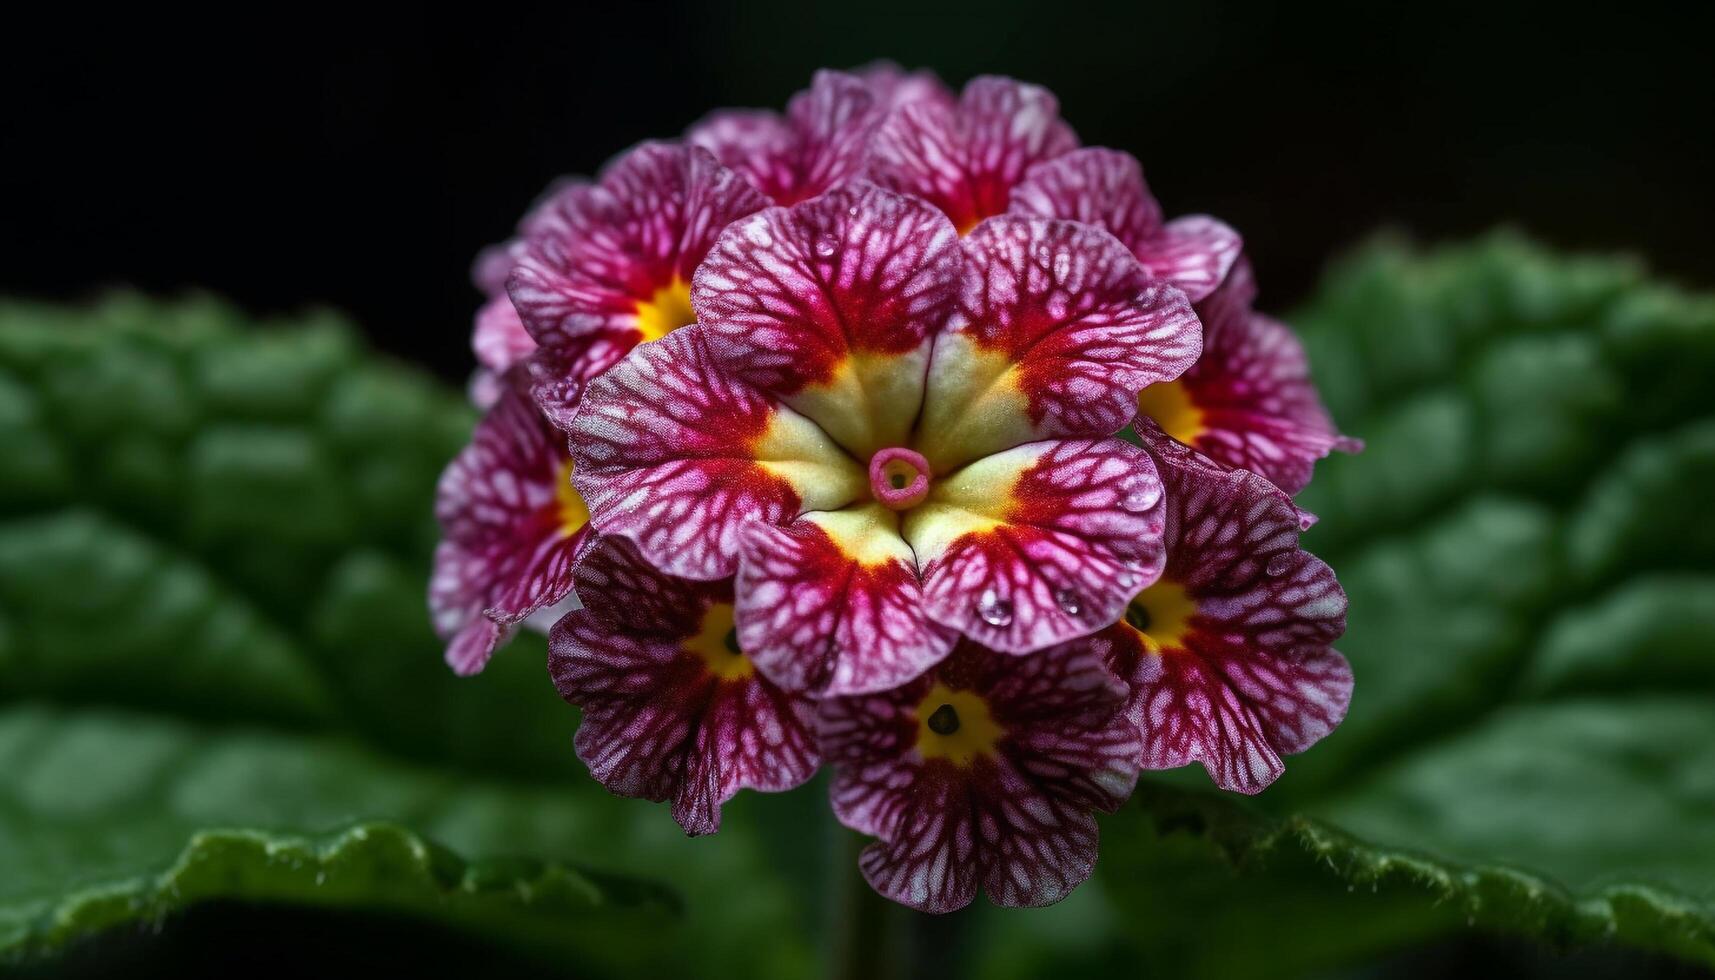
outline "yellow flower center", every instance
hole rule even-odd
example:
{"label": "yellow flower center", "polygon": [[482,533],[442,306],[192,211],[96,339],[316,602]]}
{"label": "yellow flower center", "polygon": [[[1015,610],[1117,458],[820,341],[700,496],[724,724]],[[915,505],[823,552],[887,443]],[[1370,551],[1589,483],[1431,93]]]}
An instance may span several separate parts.
{"label": "yellow flower center", "polygon": [[1124,622],[1141,635],[1150,651],[1158,653],[1165,648],[1184,648],[1186,636],[1192,631],[1191,621],[1197,612],[1196,603],[1179,583],[1163,578],[1134,597],[1124,614]]}
{"label": "yellow flower center", "polygon": [[736,681],[748,679],[754,672],[754,667],[748,658],[744,656],[737,640],[733,603],[713,603],[705,610],[697,633],[682,644],[681,648],[701,658],[709,672],[722,681]]}
{"label": "yellow flower center", "polygon": [[571,482],[573,464],[570,459],[566,459],[558,467],[555,480],[556,508],[561,536],[568,537],[579,531],[589,521],[589,513],[585,503]]}
{"label": "yellow flower center", "polygon": [[679,327],[695,323],[695,315],[691,305],[689,284],[676,277],[671,282],[656,291],[650,300],[637,302],[637,328],[643,336],[643,343],[658,340]]}
{"label": "yellow flower center", "polygon": [[1143,389],[1138,396],[1138,411],[1151,418],[1171,437],[1188,446],[1195,445],[1195,440],[1204,432],[1204,412],[1196,406],[1185,386],[1179,380],[1151,385]]}
{"label": "yellow flower center", "polygon": [[937,681],[919,704],[916,712],[919,724],[916,748],[924,759],[944,759],[958,766],[967,766],[979,757],[991,754],[1004,731],[993,719],[987,704],[977,693],[966,690],[954,690]]}

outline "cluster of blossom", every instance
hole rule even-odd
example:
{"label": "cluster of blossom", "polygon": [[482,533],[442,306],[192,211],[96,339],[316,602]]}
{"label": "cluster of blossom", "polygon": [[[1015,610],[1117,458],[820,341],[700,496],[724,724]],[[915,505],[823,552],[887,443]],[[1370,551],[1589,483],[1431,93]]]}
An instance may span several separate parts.
{"label": "cluster of blossom", "polygon": [[479,258],[475,398],[488,412],[439,485],[440,546],[429,601],[453,670],[473,674],[522,623],[549,628],[550,672],[562,696],[583,710],[575,751],[611,792],[665,802],[688,834],[718,830],[721,806],[739,790],[786,791],[831,765],[833,813],[873,839],[859,864],[882,895],[936,913],[968,905],[979,889],[1003,906],[1053,903],[1091,874],[1098,842],[1094,813],[1120,807],[1142,771],[1202,762],[1219,787],[1255,794],[1343,718],[1352,685],[1348,663],[1329,646],[1344,630],[1345,598],[1330,568],[1297,544],[1311,519],[1291,502],[1321,456],[1356,445],[1337,434],[1311,385],[1302,348],[1287,327],[1253,311],[1254,281],[1237,232],[1205,215],[1165,220],[1133,156],[1081,145],[1045,89],[999,77],[978,77],[956,95],[931,76],[883,66],[818,74],[784,111],[718,111],[675,140],[645,143],[617,157],[595,180],[560,183],[521,221],[516,238]]}

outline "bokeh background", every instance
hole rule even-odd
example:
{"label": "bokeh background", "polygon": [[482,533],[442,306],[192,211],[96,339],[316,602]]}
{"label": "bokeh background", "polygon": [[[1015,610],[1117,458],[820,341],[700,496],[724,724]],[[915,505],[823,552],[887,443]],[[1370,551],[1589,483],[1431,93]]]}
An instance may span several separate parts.
{"label": "bokeh background", "polygon": [[[712,107],[780,104],[817,69],[885,58],[934,69],[955,85],[975,73],[1002,72],[1049,85],[1084,141],[1134,151],[1169,214],[1209,211],[1241,229],[1260,275],[1265,309],[1290,311],[1310,296],[1329,261],[1384,229],[1426,242],[1459,241],[1507,224],[1559,249],[1635,253],[1660,277],[1702,290],[1714,285],[1715,89],[1709,13],[1638,3],[1596,14],[1551,5],[1202,3],[1084,5],[1003,0],[979,4],[869,3],[819,6],[786,0],[525,7],[482,5],[430,13],[295,6],[214,14],[60,12],[10,31],[0,63],[0,294],[77,302],[125,285],[156,295],[208,290],[262,316],[324,306],[348,313],[375,346],[457,385],[469,374],[470,260],[482,245],[505,238],[529,201],[556,175],[588,173],[638,139],[674,135]],[[265,957],[274,969],[340,975],[389,970],[487,970],[512,975],[576,975],[577,967],[509,954],[470,934],[438,931],[412,920],[221,903],[84,948],[33,975],[232,975]],[[1564,957],[1486,932],[1407,945],[1337,975],[1429,977],[1488,968],[1521,976],[1699,976],[1693,966],[1604,948]],[[912,933],[918,963],[973,962],[973,932],[953,923]],[[791,822],[816,806],[760,811],[764,838],[784,839],[787,874],[817,875]],[[1125,922],[1079,923],[1077,907],[1053,929],[1125,930]],[[1127,974],[1129,964],[1091,960],[1074,968]]]}

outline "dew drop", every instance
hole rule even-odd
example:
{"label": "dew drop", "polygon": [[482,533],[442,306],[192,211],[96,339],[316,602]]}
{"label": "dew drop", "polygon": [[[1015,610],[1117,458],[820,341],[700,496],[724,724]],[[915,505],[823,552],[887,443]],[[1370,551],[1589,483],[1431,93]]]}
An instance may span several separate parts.
{"label": "dew drop", "polygon": [[814,248],[817,255],[825,258],[833,256],[838,250],[838,244],[835,239],[830,235],[820,237],[816,240]]}
{"label": "dew drop", "polygon": [[1060,589],[1055,592],[1055,601],[1062,611],[1071,616],[1077,616],[1082,610],[1080,599],[1077,593],[1069,589]]}
{"label": "dew drop", "polygon": [[1150,510],[1158,501],[1158,495],[1150,489],[1141,487],[1129,491],[1122,496],[1119,503],[1123,510],[1134,513],[1140,513]]}
{"label": "dew drop", "polygon": [[1013,607],[1011,601],[1001,597],[991,588],[983,592],[976,606],[977,613],[989,626],[1004,627],[1013,621]]}
{"label": "dew drop", "polygon": [[1291,561],[1290,555],[1284,553],[1275,556],[1269,560],[1265,568],[1265,573],[1271,577],[1277,577],[1286,573],[1290,567]]}

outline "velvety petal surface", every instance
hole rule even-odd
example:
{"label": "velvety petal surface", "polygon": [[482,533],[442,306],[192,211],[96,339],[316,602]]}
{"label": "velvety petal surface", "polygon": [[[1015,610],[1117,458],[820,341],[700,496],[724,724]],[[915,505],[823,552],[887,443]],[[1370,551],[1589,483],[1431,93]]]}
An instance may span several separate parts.
{"label": "velvety petal surface", "polygon": [[1131,251],[1152,277],[1168,280],[1194,302],[1205,298],[1221,283],[1240,254],[1243,240],[1225,224],[1207,216],[1189,216],[1164,224],[1161,208],[1149,191],[1137,160],[1129,154],[1105,148],[1083,148],[1034,166],[1012,193],[1012,213],[1073,220],[1103,228],[1116,236]]}
{"label": "velvety petal surface", "polygon": [[966,263],[957,317],[936,342],[917,446],[940,471],[1031,440],[1070,436],[1100,437],[1115,434],[1135,415],[1138,390],[1177,377],[1198,359],[1202,330],[1190,305],[1178,290],[1150,277],[1128,251],[1108,233],[1077,222],[1008,216],[989,220],[964,240]]}
{"label": "velvety petal surface", "polygon": [[838,768],[831,795],[836,816],[849,827],[879,838],[859,859],[865,877],[882,895],[927,912],[947,912],[970,904],[980,887],[1000,906],[1036,906],[1059,901],[1090,874],[1096,856],[1097,831],[1090,810],[1115,810],[1132,790],[1142,746],[1137,731],[1120,709],[1125,688],[1094,651],[1070,645],[1027,658],[1008,657],[966,641],[946,661],[917,681],[886,693],[822,701],[820,731],[825,757]]}
{"label": "velvety petal surface", "polygon": [[1339,434],[1317,395],[1302,346],[1288,326],[1253,311],[1250,304],[1255,291],[1248,268],[1241,264],[1218,291],[1198,307],[1205,325],[1204,354],[1178,381],[1154,386],[1139,393],[1138,409],[1171,436],[1223,464],[1258,472],[1289,493],[1295,493],[1310,482],[1315,461],[1335,450],[1358,451],[1363,443]]}
{"label": "velvety petal surface", "polygon": [[918,412],[931,341],[951,311],[963,264],[958,239],[946,217],[926,204],[859,181],[789,209],[773,208],[733,223],[721,237],[696,275],[691,301],[720,361],[741,379],[775,395],[814,420],[861,459],[886,446],[904,444]]}
{"label": "velvety petal surface", "polygon": [[766,206],[768,201],[739,174],[723,167],[703,148],[646,142],[610,163],[596,183],[577,183],[562,188],[534,214],[507,288],[529,333],[544,346],[599,332],[630,339],[630,344],[654,339],[692,320],[685,295],[692,273],[723,228],[731,221]]}
{"label": "velvety petal surface", "polygon": [[478,673],[515,626],[537,611],[565,600],[572,588],[570,565],[585,532],[588,513],[569,481],[570,464],[561,435],[542,419],[516,384],[507,383],[493,407],[477,425],[470,444],[447,466],[439,481],[436,510],[445,535],[436,552],[428,599],[437,631],[449,640],[448,663],[460,674]]}
{"label": "velvety petal surface", "polygon": [[640,347],[589,385],[569,431],[577,486],[589,506],[594,526],[604,534],[620,534],[634,541],[646,559],[667,573],[702,579],[724,578],[737,571],[741,529],[749,522],[783,523],[808,510],[837,509],[868,494],[867,474],[815,424],[728,373],[717,364],[701,327],[690,327]]}
{"label": "velvety petal surface", "polygon": [[1117,439],[1034,442],[981,460],[934,484],[925,503],[905,513],[901,531],[918,559],[928,616],[994,649],[1021,654],[1096,631],[1117,619],[1136,590],[1153,581],[1163,567],[1161,484],[1145,452]]}
{"label": "velvety petal surface", "polygon": [[817,763],[811,702],[778,689],[758,672],[734,640],[732,582],[684,580],[658,573],[621,539],[607,539],[577,569],[577,587],[586,609],[563,617],[550,634],[549,671],[562,697],[584,710],[574,747],[599,782],[620,795],[672,801],[673,816],[689,835],[718,831],[721,805],[743,787],[775,792],[799,785],[814,773]]}
{"label": "velvety petal surface", "polygon": [[744,540],[744,559],[737,578],[739,637],[761,671],[785,688],[821,695],[844,695],[890,689],[916,677],[947,653],[958,633],[928,619],[912,550],[899,536],[897,515],[873,503],[834,512],[810,513],[788,526],[753,525]]}
{"label": "velvety petal surface", "polygon": [[686,142],[710,151],[722,164],[742,174],[774,202],[785,206],[819,195],[858,173],[864,164],[869,138],[884,113],[870,84],[854,74],[825,70],[816,73],[809,88],[791,98],[784,117],[762,110],[730,110],[712,114],[686,132]]}
{"label": "velvety petal surface", "polygon": [[969,81],[955,106],[934,98],[900,105],[878,129],[871,146],[869,173],[878,183],[922,198],[943,210],[963,234],[983,219],[1006,211],[1012,189],[1033,164],[1062,155],[1078,146],[1076,135],[1059,117],[1058,101],[1045,88],[1000,77],[984,76]]}
{"label": "velvety petal surface", "polygon": [[1179,464],[1165,457],[1158,460],[1168,494],[1167,567],[1161,579],[1132,600],[1124,620],[1097,639],[1133,687],[1132,713],[1146,735],[1145,768],[1170,768],[1200,760],[1220,787],[1250,794],[1261,791],[1284,770],[1280,755],[1304,750],[1331,731],[1343,718],[1353,685],[1350,667],[1329,645],[1344,631],[1346,599],[1329,566],[1298,548],[1299,514],[1283,493],[1253,473]]}

